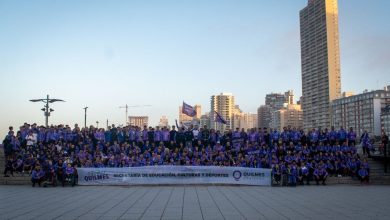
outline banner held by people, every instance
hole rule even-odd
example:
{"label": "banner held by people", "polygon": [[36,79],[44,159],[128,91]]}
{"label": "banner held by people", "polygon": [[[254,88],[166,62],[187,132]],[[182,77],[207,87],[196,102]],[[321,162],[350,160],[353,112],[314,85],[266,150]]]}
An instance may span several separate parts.
{"label": "banner held by people", "polygon": [[218,184],[241,185],[271,186],[271,169],[235,167],[199,166],[147,166],[145,167],[117,168],[78,168],[79,181],[79,185],[139,185],[162,184]]}

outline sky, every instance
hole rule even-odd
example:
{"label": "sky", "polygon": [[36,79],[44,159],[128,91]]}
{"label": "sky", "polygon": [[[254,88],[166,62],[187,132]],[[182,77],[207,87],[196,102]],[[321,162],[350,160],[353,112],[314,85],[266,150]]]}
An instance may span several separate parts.
{"label": "sky", "polygon": [[[93,125],[99,120],[99,126],[105,126],[107,118],[110,124],[125,124],[125,110],[118,107],[125,105],[151,105],[147,107],[129,108],[129,115],[149,115],[151,125],[157,125],[160,117],[166,114],[171,125],[178,116],[178,107],[184,101],[191,105],[202,104],[202,112],[209,111],[211,95],[227,92],[233,93],[236,102],[244,112],[255,112],[262,103],[267,93],[294,90],[296,97],[301,95],[300,45],[299,28],[299,11],[307,5],[307,0],[117,0],[111,1],[73,0],[0,0],[0,94],[0,134],[3,138],[10,125],[18,127],[25,122],[44,124],[43,103],[31,103],[30,99],[44,98],[48,94],[53,98],[65,99],[64,103],[55,103],[51,106],[54,110],[48,124],[84,124],[84,107],[89,106],[87,123]],[[365,89],[371,90],[378,89],[390,84],[390,0],[339,0],[339,21],[342,91],[361,92]]]}

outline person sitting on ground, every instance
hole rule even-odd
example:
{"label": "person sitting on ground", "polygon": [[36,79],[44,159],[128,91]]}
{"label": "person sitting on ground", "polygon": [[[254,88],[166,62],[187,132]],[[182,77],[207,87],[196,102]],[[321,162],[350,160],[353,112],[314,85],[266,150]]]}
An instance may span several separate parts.
{"label": "person sitting on ground", "polygon": [[366,169],[362,166],[358,172],[358,177],[362,184],[364,183],[362,182],[366,182],[368,185],[369,181],[369,175],[367,169]]}
{"label": "person sitting on ground", "polygon": [[314,172],[313,175],[318,186],[319,184],[319,182],[322,181],[322,185],[326,185],[326,183],[325,182],[328,175],[327,171],[323,168],[318,166],[317,167]]}
{"label": "person sitting on ground", "polygon": [[44,180],[45,173],[41,168],[38,164],[32,172],[32,177],[31,182],[32,180],[32,186],[35,187],[35,185],[37,182],[40,188],[41,184]]}

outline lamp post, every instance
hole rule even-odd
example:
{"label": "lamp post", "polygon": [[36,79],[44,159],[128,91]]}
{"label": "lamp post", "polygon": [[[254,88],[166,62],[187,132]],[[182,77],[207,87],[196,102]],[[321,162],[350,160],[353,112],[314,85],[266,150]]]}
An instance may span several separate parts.
{"label": "lamp post", "polygon": [[99,122],[100,121],[96,121],[97,128],[98,128]]}
{"label": "lamp post", "polygon": [[88,127],[87,126],[86,124],[88,123],[86,123],[87,117],[87,111],[88,107],[84,107],[83,109],[85,110],[85,116],[84,114],[85,118],[84,123],[84,128]]}
{"label": "lamp post", "polygon": [[48,94],[47,97],[43,99],[33,99],[28,101],[35,102],[41,102],[45,103],[44,108],[40,109],[44,112],[45,120],[45,126],[48,127],[48,119],[50,115],[50,113],[54,111],[55,110],[49,107],[49,103],[60,102],[65,102],[64,100],[58,99],[50,99]]}

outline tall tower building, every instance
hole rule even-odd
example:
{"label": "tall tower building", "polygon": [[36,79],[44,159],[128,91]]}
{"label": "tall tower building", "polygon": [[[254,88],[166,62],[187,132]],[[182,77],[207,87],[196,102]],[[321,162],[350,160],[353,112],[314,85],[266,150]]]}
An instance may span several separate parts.
{"label": "tall tower building", "polygon": [[330,105],[331,101],[340,97],[341,93],[340,67],[339,46],[338,17],[338,5],[337,0],[309,0],[307,6],[300,11],[300,27],[301,49],[302,85],[302,106],[304,117],[304,129],[323,127],[321,128],[329,127],[331,122]]}
{"label": "tall tower building", "polygon": [[[230,129],[232,129],[232,118],[235,108],[234,100],[234,96],[230,93],[222,93],[220,94],[211,96],[211,101],[210,124],[211,128],[222,131]],[[226,125],[219,123],[218,124],[215,120],[215,111],[216,111],[227,121]]]}
{"label": "tall tower building", "polygon": [[266,127],[266,128],[270,127],[271,119],[271,107],[270,107],[267,105],[263,105],[259,107],[257,111],[258,119],[258,126],[259,128],[263,128]]}

